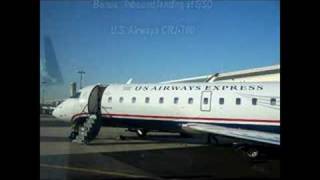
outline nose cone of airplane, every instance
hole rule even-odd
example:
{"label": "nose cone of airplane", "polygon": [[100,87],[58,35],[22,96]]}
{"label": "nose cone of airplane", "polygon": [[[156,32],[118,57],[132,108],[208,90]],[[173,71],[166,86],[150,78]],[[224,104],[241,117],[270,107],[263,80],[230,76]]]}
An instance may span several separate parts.
{"label": "nose cone of airplane", "polygon": [[58,112],[57,107],[53,110],[52,115],[56,118],[58,118],[58,115],[57,110]]}
{"label": "nose cone of airplane", "polygon": [[61,113],[62,105],[61,104],[57,106],[56,106],[52,113],[53,116],[58,119],[61,119]]}

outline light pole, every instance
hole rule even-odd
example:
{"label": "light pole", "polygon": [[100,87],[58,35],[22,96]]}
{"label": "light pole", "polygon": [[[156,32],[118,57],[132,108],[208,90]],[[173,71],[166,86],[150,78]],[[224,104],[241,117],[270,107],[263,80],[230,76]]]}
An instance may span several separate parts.
{"label": "light pole", "polygon": [[84,74],[86,73],[82,70],[78,71],[78,72],[80,75],[80,84],[79,82],[80,86],[80,90],[82,88],[82,84],[83,74]]}

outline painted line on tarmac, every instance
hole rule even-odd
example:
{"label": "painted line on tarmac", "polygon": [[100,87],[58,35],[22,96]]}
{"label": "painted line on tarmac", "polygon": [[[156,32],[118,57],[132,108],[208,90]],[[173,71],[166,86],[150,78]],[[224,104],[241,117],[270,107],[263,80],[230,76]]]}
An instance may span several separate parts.
{"label": "painted line on tarmac", "polygon": [[52,168],[57,169],[62,169],[66,170],[82,172],[89,173],[101,174],[105,175],[114,176],[118,176],[130,178],[145,178],[149,179],[151,178],[153,179],[154,177],[145,176],[129,174],[125,173],[115,172],[104,171],[93,169],[88,169],[76,167],[64,166],[55,165],[45,164],[41,164],[40,162],[40,167]]}

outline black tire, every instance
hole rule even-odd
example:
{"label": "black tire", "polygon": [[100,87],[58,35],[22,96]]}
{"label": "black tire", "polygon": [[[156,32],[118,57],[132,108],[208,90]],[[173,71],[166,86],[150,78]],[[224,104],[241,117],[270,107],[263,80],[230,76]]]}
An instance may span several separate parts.
{"label": "black tire", "polygon": [[253,147],[249,147],[245,149],[245,153],[249,160],[257,160],[260,156],[260,152],[257,148]]}

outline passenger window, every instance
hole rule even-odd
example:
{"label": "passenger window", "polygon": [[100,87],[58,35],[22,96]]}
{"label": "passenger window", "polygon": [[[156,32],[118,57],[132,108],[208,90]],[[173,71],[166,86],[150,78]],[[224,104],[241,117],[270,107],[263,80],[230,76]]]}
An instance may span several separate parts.
{"label": "passenger window", "polygon": [[224,104],[224,98],[219,98],[219,104],[222,105]]}
{"label": "passenger window", "polygon": [[164,101],[164,98],[162,97],[159,98],[159,102],[161,105]]}
{"label": "passenger window", "polygon": [[241,99],[240,98],[236,98],[236,105],[240,105],[241,103]]}
{"label": "passenger window", "polygon": [[148,97],[145,98],[145,103],[149,103],[150,102],[150,98]]}
{"label": "passenger window", "polygon": [[188,104],[193,104],[193,98],[189,98],[188,100]]}
{"label": "passenger window", "polygon": [[208,104],[208,98],[204,98],[203,100],[203,104]]}
{"label": "passenger window", "polygon": [[257,98],[253,98],[252,101],[252,105],[257,105]]}
{"label": "passenger window", "polygon": [[136,97],[132,97],[132,103],[135,103],[136,101]]}
{"label": "passenger window", "polygon": [[176,97],[174,99],[174,104],[178,104],[179,99],[180,98]]}
{"label": "passenger window", "polygon": [[120,97],[119,102],[122,103],[124,99],[123,97]]}
{"label": "passenger window", "polygon": [[108,97],[108,103],[111,103],[112,101],[112,97]]}
{"label": "passenger window", "polygon": [[271,98],[270,103],[272,105],[276,105],[276,99],[275,98]]}

